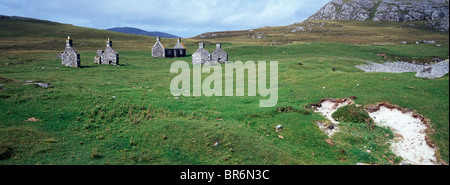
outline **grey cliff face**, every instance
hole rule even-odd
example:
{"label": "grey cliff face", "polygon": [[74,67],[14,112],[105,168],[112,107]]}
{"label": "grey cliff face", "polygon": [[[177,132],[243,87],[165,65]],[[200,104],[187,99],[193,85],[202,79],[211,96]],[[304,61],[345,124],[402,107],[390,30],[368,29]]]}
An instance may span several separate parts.
{"label": "grey cliff face", "polygon": [[308,18],[308,20],[353,20],[364,21],[368,20],[379,21],[389,21],[396,22],[415,21],[422,20],[427,21],[427,26],[440,31],[449,31],[449,0],[426,0],[418,1],[408,0],[404,1],[392,0],[384,0],[380,1],[372,0],[352,0],[348,1],[338,0],[332,0],[318,11],[317,13]]}

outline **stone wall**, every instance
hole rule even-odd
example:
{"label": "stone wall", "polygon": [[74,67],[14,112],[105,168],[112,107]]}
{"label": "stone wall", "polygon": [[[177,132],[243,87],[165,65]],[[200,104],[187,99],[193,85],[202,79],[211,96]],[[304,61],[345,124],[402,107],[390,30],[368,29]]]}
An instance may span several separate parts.
{"label": "stone wall", "polygon": [[221,44],[217,44],[216,47],[216,51],[215,49],[211,55],[204,47],[204,43],[199,43],[199,49],[195,52],[193,53],[192,58],[192,63],[195,65],[213,65],[221,63],[224,63],[228,61],[228,55],[225,51],[221,49]]}
{"label": "stone wall", "polygon": [[118,52],[111,47],[107,46],[103,54],[102,61],[103,64],[118,65],[119,65],[119,56]]}
{"label": "stone wall", "polygon": [[175,57],[175,53],[174,49],[165,49],[165,53],[164,57],[168,58]]}
{"label": "stone wall", "polygon": [[81,65],[80,56],[75,48],[73,48],[73,43],[71,38],[70,40],[70,37],[66,40],[66,44],[65,51],[59,54],[58,55],[59,58],[61,58],[63,67],[64,66],[73,67],[77,68],[81,67]]}
{"label": "stone wall", "polygon": [[186,49],[173,49],[174,51],[174,57],[185,57],[186,55]]}
{"label": "stone wall", "polygon": [[228,54],[222,49],[221,48],[221,44],[219,43],[217,44],[216,45],[216,49],[212,52],[211,56],[212,54],[212,60],[220,63],[226,63],[228,60]]}
{"label": "stone wall", "polygon": [[204,47],[204,43],[199,43],[199,49],[195,52],[192,55],[192,63],[195,65],[201,65],[206,63],[211,60],[211,55]]}
{"label": "stone wall", "polygon": [[101,64],[115,65],[119,65],[119,53],[113,48],[112,47],[112,41],[108,39],[107,43],[106,41],[106,46],[105,50],[99,50],[97,51],[97,55],[98,56],[94,57],[94,63]]}
{"label": "stone wall", "polygon": [[159,37],[157,37],[157,41],[152,48],[152,57],[161,58],[165,58],[165,49],[164,47],[161,43]]}
{"label": "stone wall", "polygon": [[181,57],[185,57],[186,55],[186,47],[181,43],[181,39],[179,37],[177,43],[174,47],[173,49],[167,49],[161,44],[160,39],[158,36],[156,39],[157,40],[155,44],[152,48],[152,57],[162,58]]}

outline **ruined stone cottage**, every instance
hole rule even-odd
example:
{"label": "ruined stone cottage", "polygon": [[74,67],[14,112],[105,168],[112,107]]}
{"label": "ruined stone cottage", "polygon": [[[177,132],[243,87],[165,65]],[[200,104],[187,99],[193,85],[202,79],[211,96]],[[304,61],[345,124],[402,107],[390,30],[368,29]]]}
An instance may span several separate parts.
{"label": "ruined stone cottage", "polygon": [[174,57],[185,57],[186,55],[186,48],[182,42],[181,43],[181,38],[178,38],[176,43],[173,49],[174,49]]}
{"label": "ruined stone cottage", "polygon": [[62,59],[62,65],[72,67],[78,68],[81,67],[80,60],[80,55],[74,47],[73,49],[73,43],[72,38],[71,40],[69,35],[68,38],[66,40],[66,44],[65,51],[57,54],[57,57]]}
{"label": "ruined stone cottage", "polygon": [[94,63],[100,64],[119,65],[119,54],[112,46],[112,42],[108,37],[108,41],[106,41],[106,46],[105,50],[98,50],[97,52],[97,56],[94,57]]}
{"label": "ruined stone cottage", "polygon": [[226,63],[228,60],[228,55],[222,48],[221,50],[221,45],[220,43],[216,44],[216,49],[210,54],[204,47],[204,43],[199,43],[199,49],[195,52],[193,53],[192,58],[192,63],[195,65],[214,65],[220,63]]}
{"label": "ruined stone cottage", "polygon": [[217,43],[216,45],[216,49],[211,53],[212,60],[220,63],[226,63],[228,60],[228,55],[221,47],[221,43]]}
{"label": "ruined stone cottage", "polygon": [[204,47],[204,43],[199,43],[199,49],[195,52],[192,55],[192,63],[195,65],[206,65],[211,64],[211,55]]}
{"label": "ruined stone cottage", "polygon": [[163,46],[161,42],[160,37],[156,37],[156,42],[152,48],[152,57],[161,58],[181,57],[185,57],[186,55],[186,48],[181,42],[181,38],[179,38],[178,37],[177,42],[173,49],[168,49]]}

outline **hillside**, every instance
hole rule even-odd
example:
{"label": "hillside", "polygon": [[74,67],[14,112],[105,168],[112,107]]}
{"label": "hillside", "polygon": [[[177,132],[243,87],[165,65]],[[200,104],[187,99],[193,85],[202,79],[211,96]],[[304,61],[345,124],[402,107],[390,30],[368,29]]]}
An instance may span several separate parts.
{"label": "hillside", "polygon": [[[371,164],[392,165],[403,164],[402,159],[391,150],[392,141],[404,138],[388,128],[362,122],[344,121],[339,126],[339,131],[331,138],[321,130],[320,125],[331,123],[324,116],[316,112],[313,106],[324,98],[351,98],[362,108],[372,107],[380,102],[387,102],[415,111],[430,121],[430,129],[425,133],[427,145],[436,145],[436,157],[440,164],[449,164],[449,75],[431,80],[418,78],[412,73],[366,73],[354,66],[371,61],[379,63],[400,58],[415,59],[448,58],[448,32],[441,32],[429,28],[426,21],[394,22],[387,21],[327,20],[311,20],[282,27],[267,27],[250,30],[208,33],[182,41],[187,48],[187,57],[177,58],[152,58],[150,49],[156,41],[153,37],[113,32],[27,18],[0,16],[0,165],[342,165]],[[231,61],[278,61],[277,105],[269,108],[259,106],[260,100],[267,100],[269,96],[237,96],[238,91],[250,89],[233,86],[236,96],[185,96],[175,97],[170,91],[170,85],[177,74],[169,72],[173,63],[182,60],[190,62],[200,40],[211,42],[221,42]],[[71,36],[81,58],[81,68],[62,67],[61,60],[54,59],[56,52],[64,50],[66,35]],[[100,65],[93,62],[97,49],[103,49],[108,36],[114,41],[114,46],[120,54],[120,66]],[[435,41],[437,44],[399,44],[403,41]],[[193,70],[192,76],[199,72],[203,82],[211,79],[208,73]],[[175,43],[175,39],[161,39],[165,46]],[[212,52],[216,46],[208,42],[204,48]],[[352,113],[340,110],[344,117]],[[245,78],[243,84],[251,84],[250,80]],[[225,84],[225,79],[220,79],[221,84]]]}
{"label": "hillside", "polygon": [[292,44],[306,42],[337,42],[355,44],[397,44],[402,42],[413,43],[433,40],[443,45],[448,44],[448,0],[418,1],[379,1],[365,0],[351,1],[333,0],[322,8],[308,19],[302,22],[286,26],[274,27],[267,27],[255,29],[223,32],[213,32],[201,34],[193,38],[198,40],[228,42],[236,42],[267,45],[275,45]]}
{"label": "hillside", "polygon": [[449,31],[449,0],[424,0],[420,1],[404,0],[356,0],[332,0],[318,11],[317,13],[309,17],[307,20],[351,20],[364,21],[368,20],[377,21],[405,22],[414,21],[426,21],[427,26],[439,31]]}
{"label": "hillside", "polygon": [[136,28],[128,27],[117,27],[113,28],[110,28],[105,30],[111,31],[123,33],[133,34],[140,35],[156,37],[157,36],[164,38],[181,38],[178,36],[167,33],[154,31],[152,32],[151,32]]}
{"label": "hillside", "polygon": [[379,22],[371,21],[335,20],[314,20],[293,24],[288,26],[274,27],[267,27],[255,29],[237,31],[219,32],[212,32],[201,34],[192,39],[214,42],[234,42],[263,45],[277,45],[292,44],[308,42],[336,42],[354,44],[398,44],[404,41],[411,43],[427,41],[433,40],[442,45],[448,44],[448,32],[439,32],[427,27],[425,21],[398,22],[378,21]]}
{"label": "hillside", "polygon": [[106,39],[109,37],[114,41],[114,48],[121,50],[149,50],[154,42],[154,37],[129,34],[97,29],[88,28],[42,20],[21,17],[9,16],[0,16],[0,50],[64,50],[65,43],[65,39],[69,36],[74,39],[74,46],[79,50],[94,50],[104,48]]}

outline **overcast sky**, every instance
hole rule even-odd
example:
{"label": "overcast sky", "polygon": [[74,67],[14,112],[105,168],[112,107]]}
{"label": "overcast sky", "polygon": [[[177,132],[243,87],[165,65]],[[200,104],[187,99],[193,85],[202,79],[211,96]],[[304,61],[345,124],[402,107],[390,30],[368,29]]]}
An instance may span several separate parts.
{"label": "overcast sky", "polygon": [[330,0],[0,0],[0,15],[19,16],[41,19],[87,27],[101,29],[105,29],[115,27],[134,27],[149,31],[159,31],[177,35],[186,38],[195,36],[205,32],[222,31],[241,30],[264,27],[265,26],[282,26],[300,22],[304,20],[317,11]]}

